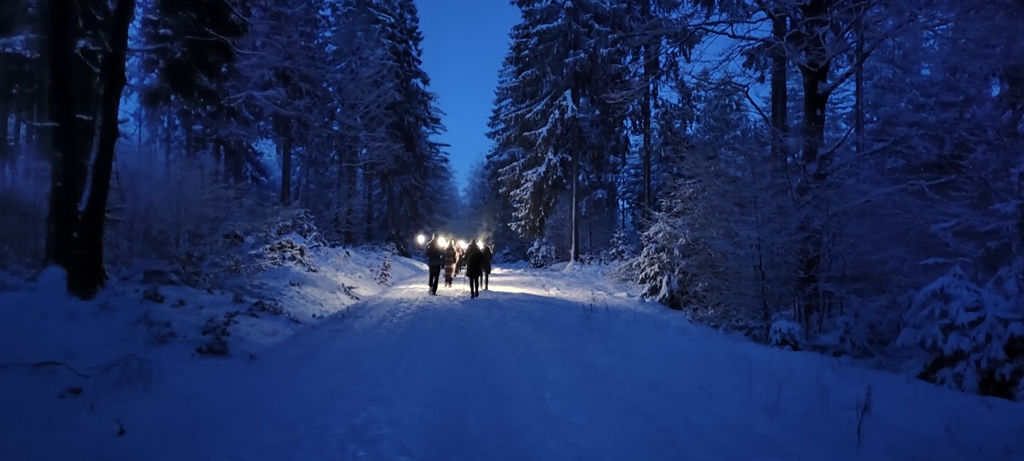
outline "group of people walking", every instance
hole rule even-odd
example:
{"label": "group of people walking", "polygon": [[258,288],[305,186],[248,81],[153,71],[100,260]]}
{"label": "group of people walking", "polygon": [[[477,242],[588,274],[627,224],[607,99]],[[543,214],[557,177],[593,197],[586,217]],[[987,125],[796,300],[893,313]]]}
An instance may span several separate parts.
{"label": "group of people walking", "polygon": [[490,246],[484,244],[482,249],[474,238],[464,249],[450,239],[445,247],[435,232],[426,244],[425,249],[429,270],[429,278],[428,283],[431,295],[436,295],[442,267],[445,273],[444,287],[451,287],[455,277],[464,269],[469,282],[471,298],[479,297],[480,284],[482,279],[486,291],[488,288],[493,256]]}

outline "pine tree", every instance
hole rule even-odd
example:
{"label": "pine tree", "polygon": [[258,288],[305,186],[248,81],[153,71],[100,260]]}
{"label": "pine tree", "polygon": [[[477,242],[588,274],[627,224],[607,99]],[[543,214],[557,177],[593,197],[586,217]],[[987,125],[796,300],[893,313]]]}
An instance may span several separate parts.
{"label": "pine tree", "polygon": [[391,161],[380,166],[380,176],[386,199],[386,220],[388,230],[410,238],[420,229],[436,226],[438,217],[444,207],[443,199],[452,196],[445,191],[454,191],[454,181],[441,145],[431,139],[443,131],[435,95],[429,91],[429,78],[422,68],[421,34],[417,9],[412,0],[398,0],[391,8],[391,21],[385,22],[385,32],[397,93],[394,100],[384,106],[388,119],[386,126],[388,136],[398,149]]}
{"label": "pine tree", "polygon": [[491,158],[504,180],[503,189],[510,197],[513,214],[512,228],[524,237],[538,237],[543,234],[554,209],[559,192],[568,189],[570,206],[570,260],[578,260],[580,255],[580,209],[587,195],[579,178],[587,174],[587,169],[603,162],[607,154],[594,146],[595,139],[588,137],[587,124],[609,114],[600,114],[599,103],[607,88],[607,70],[622,56],[609,51],[616,4],[594,1],[572,2],[543,2],[522,1],[514,3],[521,9],[522,21],[511,32],[512,43],[500,78],[489,137],[496,143]]}
{"label": "pine tree", "polygon": [[[245,19],[250,28],[239,46],[241,55],[238,60],[239,78],[235,80],[237,87],[231,90],[230,103],[254,119],[266,121],[258,124],[260,134],[274,140],[281,158],[282,174],[279,197],[282,204],[289,205],[293,199],[293,175],[297,161],[295,151],[299,149],[307,153],[316,147],[315,139],[326,130],[320,110],[328,105],[327,90],[322,83],[328,75],[325,45],[320,38],[323,30],[319,14],[324,4],[320,1],[276,0],[252,1],[251,16]],[[240,180],[241,172],[237,171],[232,175],[236,181]]]}
{"label": "pine tree", "polygon": [[236,45],[238,40],[245,35],[247,28],[244,15],[248,12],[247,4],[236,5],[228,0],[154,0],[155,11],[141,19],[144,41],[151,50],[144,58],[143,69],[156,76],[143,91],[142,102],[153,110],[161,111],[165,121],[165,145],[170,152],[176,128],[184,139],[184,153],[194,159],[201,150],[223,151],[226,163],[233,166],[228,170],[239,171],[245,160],[246,150],[237,142],[227,142],[217,133],[242,122],[243,114],[237,107],[227,103],[230,82],[238,77]]}

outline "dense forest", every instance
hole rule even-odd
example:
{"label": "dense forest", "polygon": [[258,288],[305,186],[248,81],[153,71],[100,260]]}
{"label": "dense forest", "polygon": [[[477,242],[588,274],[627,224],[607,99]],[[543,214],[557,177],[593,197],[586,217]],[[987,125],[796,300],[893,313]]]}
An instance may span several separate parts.
{"label": "dense forest", "polygon": [[865,358],[909,357],[905,365],[922,378],[969,391],[1011,397],[1024,394],[1024,132],[1024,3],[1012,0],[986,2],[833,0],[513,0],[522,13],[499,75],[488,135],[494,144],[460,195],[437,135],[443,131],[442,114],[421,64],[421,35],[414,0],[7,0],[0,7],[0,157],[0,264],[10,268],[56,264],[67,269],[70,292],[87,299],[103,286],[107,268],[150,259],[193,268],[215,261],[256,229],[282,222],[315,226],[325,245],[389,244],[410,255],[416,233],[472,221],[507,260],[527,260],[539,267],[560,261],[613,263],[648,296],[701,322],[780,346]]}
{"label": "dense forest", "polygon": [[434,95],[428,91],[429,79],[422,69],[417,9],[412,1],[236,1],[232,0],[52,1],[5,1],[0,33],[0,65],[6,70],[0,78],[0,127],[4,140],[3,211],[19,222],[4,228],[5,264],[45,261],[68,269],[70,291],[88,298],[104,283],[103,261],[118,265],[142,257],[168,261],[203,258],[226,240],[225,231],[244,233],[246,223],[262,223],[301,208],[302,215],[318,223],[326,242],[349,245],[390,240],[398,245],[426,228],[440,226],[450,211],[441,205],[458,199],[442,146],[431,138],[443,128]]}
{"label": "dense forest", "polygon": [[1011,396],[1024,375],[1024,157],[1020,149],[1024,128],[1024,61],[1019,60],[1021,2],[1000,1],[969,5],[951,1],[874,2],[862,0],[698,1],[520,1],[521,21],[514,29],[498,85],[489,135],[493,141],[482,184],[502,240],[517,242],[522,255],[539,265],[555,260],[626,260],[622,275],[643,285],[647,295],[700,320],[782,346],[864,357],[915,355],[907,364],[924,379],[988,394]]}

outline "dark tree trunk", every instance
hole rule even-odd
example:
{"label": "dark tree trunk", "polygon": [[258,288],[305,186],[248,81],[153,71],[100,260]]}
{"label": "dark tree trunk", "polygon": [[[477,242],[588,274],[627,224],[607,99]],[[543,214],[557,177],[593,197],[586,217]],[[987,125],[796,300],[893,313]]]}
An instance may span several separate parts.
{"label": "dark tree trunk", "polygon": [[334,187],[334,200],[331,204],[331,209],[334,210],[335,220],[338,226],[338,233],[341,240],[347,245],[351,243],[350,225],[352,194],[348,186],[349,178],[348,169],[345,165],[345,151],[338,151],[338,175]]}
{"label": "dark tree trunk", "polygon": [[857,18],[856,43],[856,48],[855,50],[857,67],[855,73],[855,117],[854,124],[856,151],[859,155],[864,152],[864,132],[865,122],[864,99],[864,48],[864,39],[863,10],[861,10]]}
{"label": "dark tree trunk", "polygon": [[[627,206],[619,206],[619,229],[624,233],[626,229]],[[620,160],[620,171],[626,172],[628,164],[627,161],[627,155],[628,149],[621,149]],[[623,173],[623,183],[625,183],[625,176]]]}
{"label": "dark tree trunk", "polygon": [[43,138],[41,125],[46,121],[48,115],[41,108],[40,102],[30,102],[26,101],[26,110],[29,115],[22,125],[23,131],[23,146],[36,152],[42,152],[42,142]]}
{"label": "dark tree trunk", "polygon": [[181,114],[182,128],[185,140],[185,153],[188,158],[193,159],[197,157],[197,152],[195,139],[193,117],[191,111],[187,109],[181,109]]}
{"label": "dark tree trunk", "polygon": [[827,159],[820,158],[820,151],[823,146],[827,104],[831,94],[826,90],[831,62],[824,36],[828,23],[827,14],[828,2],[824,0],[812,0],[800,6],[803,11],[802,47],[806,61],[800,68],[804,95],[803,114],[801,165],[803,169],[797,195],[801,209],[798,229],[800,240],[798,255],[798,294],[801,300],[800,307],[801,315],[805,328],[810,326],[814,316],[820,313],[823,308],[821,277],[821,266],[823,255],[824,215],[827,211],[821,202],[822,187],[827,179],[828,171]]}
{"label": "dark tree trunk", "polygon": [[[579,203],[579,181],[578,179],[581,160],[581,150],[584,144],[584,140],[581,132],[580,121],[577,115],[573,125],[573,130],[571,147],[572,151],[571,186],[571,199],[572,203],[571,214],[571,248],[570,261],[579,261],[580,249],[579,235],[580,225],[579,214],[580,216]],[[574,85],[571,91],[571,96],[575,107],[579,108],[580,98],[580,94],[579,85]]]}
{"label": "dark tree trunk", "polygon": [[383,176],[381,187],[385,196],[385,229],[391,231],[394,227],[396,219],[396,213],[398,206],[397,194],[394,182],[394,173],[388,173]]}
{"label": "dark tree trunk", "polygon": [[[356,222],[355,213],[355,207],[357,192],[357,171],[354,165],[345,165],[344,162],[340,167],[345,172],[345,193],[342,198],[345,204],[344,239],[347,244],[354,244],[354,231]],[[353,154],[352,159],[357,158]]]}
{"label": "dark tree trunk", "polygon": [[165,170],[168,180],[172,177],[173,157],[173,124],[171,115],[169,113],[163,117],[164,125],[163,130],[164,128],[164,150]]}
{"label": "dark tree trunk", "polygon": [[776,165],[786,165],[788,156],[787,142],[788,134],[788,96],[787,77],[788,59],[786,51],[787,18],[785,12],[780,10],[774,10],[772,14],[772,35],[773,39],[771,51],[772,60],[771,77],[771,114],[772,134],[771,155]]}
{"label": "dark tree trunk", "polygon": [[292,173],[292,136],[289,134],[284,137],[281,149],[282,159],[282,164],[281,199],[281,204],[288,206],[291,202],[291,191],[292,183],[291,179]]}
{"label": "dark tree trunk", "polygon": [[373,179],[371,174],[365,171],[363,173],[365,193],[365,227],[364,242],[368,242],[371,241],[373,234],[373,228],[374,212],[372,200],[373,196]]}
{"label": "dark tree trunk", "polygon": [[[76,0],[50,0],[47,6],[48,46],[48,65],[50,77],[49,95],[53,124],[53,153],[51,159],[51,179],[45,256],[47,261],[69,270],[73,261],[75,250],[75,237],[78,218],[78,204],[84,185],[88,151],[81,148],[88,145],[90,127],[84,118],[78,118],[79,112],[88,96],[79,90],[92,86],[92,71],[86,67],[81,56],[76,56],[76,50],[79,10]],[[76,89],[76,82],[83,87]]]}
{"label": "dark tree trunk", "polygon": [[[570,261],[579,261],[580,247],[579,237],[580,233],[579,208],[579,172],[582,154],[582,150],[585,145],[585,139],[583,135],[579,113],[583,76],[576,72],[572,75],[571,99],[575,108],[571,130],[571,139],[569,144],[571,151],[571,176],[571,240]],[[579,24],[578,11],[576,4],[571,4],[568,15],[574,26]],[[575,32],[570,39],[571,50],[577,51],[581,49],[581,39]]]}
{"label": "dark tree trunk", "polygon": [[246,156],[249,145],[243,141],[232,141],[227,144],[229,148],[225,152],[226,162],[229,158],[231,162],[231,174],[235,185],[243,184],[247,180],[246,173]]}
{"label": "dark tree trunk", "polygon": [[[17,184],[19,180],[16,170],[18,157],[23,156],[27,157],[27,153],[22,140],[22,134],[25,117],[24,113],[28,106],[24,99],[20,99],[15,103],[13,116],[13,131],[11,135],[10,147],[8,152],[12,177],[11,184]],[[31,170],[27,170],[30,172],[27,176],[31,176]],[[37,190],[34,186],[32,190]]]}
{"label": "dark tree trunk", "polygon": [[[660,35],[658,39],[649,38],[643,49],[642,55],[644,60],[643,73],[644,86],[641,110],[641,124],[643,143],[643,164],[642,168],[643,180],[643,209],[641,226],[645,230],[650,221],[651,209],[653,205],[652,174],[652,121],[653,103],[656,97],[657,90],[656,75],[659,71]],[[641,13],[644,19],[652,18],[651,0],[643,0],[641,4]]]}
{"label": "dark tree trunk", "polygon": [[[11,108],[10,104],[14,99],[13,97],[9,100],[0,101],[0,177],[3,177],[8,169],[10,170],[10,182],[13,183],[15,175],[14,161],[15,153],[10,147],[9,134],[8,126],[10,117]],[[0,80],[0,84],[5,83]]]}
{"label": "dark tree trunk", "polygon": [[25,103],[22,103],[14,112],[13,130],[11,142],[13,152],[17,154],[22,151],[22,131],[25,120],[24,110],[27,110]]}
{"label": "dark tree trunk", "polygon": [[213,175],[215,177],[219,176],[224,184],[229,184],[231,180],[229,173],[229,167],[224,146],[224,141],[218,137],[213,138],[211,145],[214,168]]}
{"label": "dark tree trunk", "polygon": [[135,0],[118,0],[112,13],[107,36],[108,49],[103,56],[100,72],[101,95],[99,117],[99,139],[92,169],[92,175],[86,203],[79,227],[78,238],[79,251],[75,263],[68,268],[68,288],[71,293],[83,299],[92,299],[105,283],[107,276],[103,263],[103,247],[104,225],[116,144],[120,136],[119,113],[121,95],[126,82],[125,68],[129,26],[133,18]]}

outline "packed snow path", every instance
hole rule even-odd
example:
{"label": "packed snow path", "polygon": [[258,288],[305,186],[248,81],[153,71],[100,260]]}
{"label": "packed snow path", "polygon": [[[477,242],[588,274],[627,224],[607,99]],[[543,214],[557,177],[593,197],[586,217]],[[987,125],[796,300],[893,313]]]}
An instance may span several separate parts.
{"label": "packed snow path", "polygon": [[[426,275],[396,282],[394,289],[296,336],[248,361],[240,357],[223,360],[194,357],[164,364],[151,385],[116,398],[96,397],[97,411],[123,422],[127,434],[115,438],[112,427],[94,413],[49,428],[55,435],[21,434],[47,440],[52,445],[35,447],[33,459],[57,459],[70,448],[77,459],[218,460],[748,460],[906,460],[1023,459],[1024,405],[955,393],[907,378],[842,364],[838,359],[766,348],[686,322],[681,315],[604,286],[589,274],[553,271],[506,270],[492,275],[491,289],[471,300],[461,277],[453,288],[439,288],[437,297],[427,294]],[[858,410],[863,408],[870,399],[857,442]],[[1,437],[19,437],[17,428]]]}

